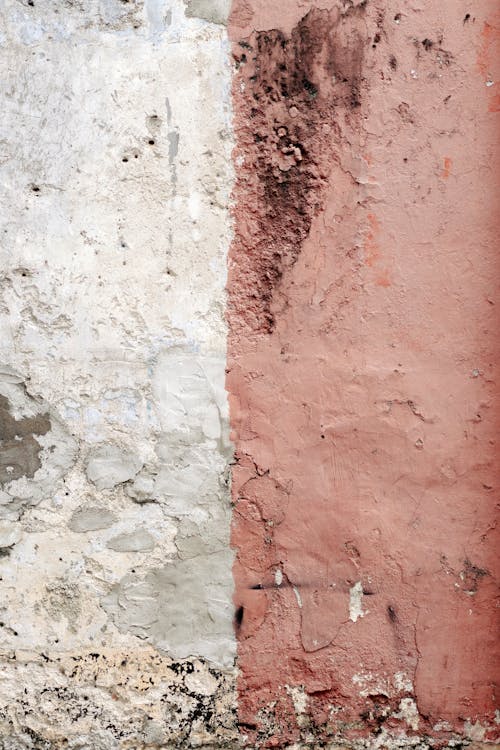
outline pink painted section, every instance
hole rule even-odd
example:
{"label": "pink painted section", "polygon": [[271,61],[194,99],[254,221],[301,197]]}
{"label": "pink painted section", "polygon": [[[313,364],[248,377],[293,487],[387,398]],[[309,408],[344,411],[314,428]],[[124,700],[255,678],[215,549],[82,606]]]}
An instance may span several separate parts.
{"label": "pink painted section", "polygon": [[[499,335],[498,293],[498,90],[500,53],[496,4],[489,0],[469,6],[457,0],[369,3],[341,18],[334,2],[235,0],[230,30],[239,67],[235,74],[234,101],[237,144],[236,234],[229,272],[230,324],[228,378],[237,461],[233,474],[235,569],[240,669],[240,718],[252,738],[275,747],[304,735],[358,737],[380,730],[435,735],[443,741],[475,724],[477,738],[493,740],[497,668],[495,602],[498,565],[495,510],[499,477],[497,452]],[[294,87],[292,72],[305,67],[311,80],[307,96]],[[293,686],[305,690],[306,715],[297,717],[292,698]],[[259,31],[282,31],[266,41]],[[359,103],[351,100],[359,82]],[[280,74],[287,84],[275,87]]]}

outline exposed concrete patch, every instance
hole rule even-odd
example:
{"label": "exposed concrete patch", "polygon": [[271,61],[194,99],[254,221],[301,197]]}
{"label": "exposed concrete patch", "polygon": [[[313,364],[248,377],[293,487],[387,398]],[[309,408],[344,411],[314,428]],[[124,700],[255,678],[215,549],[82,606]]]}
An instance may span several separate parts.
{"label": "exposed concrete patch", "polygon": [[362,583],[358,581],[355,585],[350,588],[349,597],[349,617],[352,622],[355,622],[366,614],[363,610],[363,588]]}
{"label": "exposed concrete patch", "polygon": [[216,24],[226,24],[231,6],[231,0],[186,0],[187,4],[186,16],[200,18]]}
{"label": "exposed concrete patch", "polygon": [[141,460],[133,452],[121,449],[118,445],[103,444],[92,449],[87,460],[86,471],[87,477],[95,484],[98,489],[111,489],[117,485],[130,480],[139,472],[143,465]]}
{"label": "exposed concrete patch", "polygon": [[41,466],[39,455],[42,447],[35,437],[46,434],[52,428],[48,414],[41,414],[35,417],[25,417],[18,420],[12,417],[8,400],[4,396],[0,396],[0,424],[1,444],[0,467],[0,486],[25,476],[31,479]]}
{"label": "exposed concrete patch", "polygon": [[109,540],[106,545],[109,548],[115,551],[122,552],[131,552],[148,551],[153,549],[155,545],[155,541],[152,535],[144,529],[141,529],[136,531],[119,535]]}
{"label": "exposed concrete patch", "polygon": [[152,570],[145,577],[129,573],[102,600],[102,605],[121,631],[134,633],[167,653],[175,654],[180,658],[187,658],[196,653],[220,666],[228,667],[233,663],[232,608],[226,594],[227,567],[231,565],[232,554],[227,550],[214,554],[197,556],[191,559],[175,561],[161,569]]}
{"label": "exposed concrete patch", "polygon": [[399,704],[399,711],[394,713],[393,716],[404,721],[410,729],[417,731],[420,723],[419,712],[414,699],[410,698],[402,698]]}
{"label": "exposed concrete patch", "polygon": [[108,528],[116,522],[117,518],[113,513],[104,508],[96,507],[85,507],[74,512],[67,526],[73,531],[79,533],[84,533]]}
{"label": "exposed concrete patch", "polygon": [[18,519],[25,508],[38,504],[47,494],[55,489],[59,481],[75,460],[77,445],[57,416],[50,414],[50,407],[41,399],[32,398],[28,393],[21,377],[11,370],[4,368],[0,376],[0,518]]}

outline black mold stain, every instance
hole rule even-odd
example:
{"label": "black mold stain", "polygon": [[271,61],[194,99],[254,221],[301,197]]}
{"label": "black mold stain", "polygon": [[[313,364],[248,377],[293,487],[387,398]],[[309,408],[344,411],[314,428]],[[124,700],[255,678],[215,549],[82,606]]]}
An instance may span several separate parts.
{"label": "black mold stain", "polygon": [[236,610],[234,618],[235,626],[237,630],[241,628],[243,622],[244,612],[244,608],[245,607],[241,606],[236,609]]}
{"label": "black mold stain", "polygon": [[[296,263],[314,217],[321,209],[327,178],[326,171],[334,158],[335,138],[338,134],[338,111],[353,113],[361,106],[362,70],[365,42],[357,29],[363,10],[358,7],[343,15],[329,11],[313,10],[303,17],[288,37],[276,29],[255,33],[248,41],[239,41],[239,47],[246,50],[244,56],[236,47],[234,54],[239,70],[236,86],[244,84],[243,109],[247,111],[247,122],[239,130],[240,141],[246,155],[246,168],[252,172],[250,179],[256,190],[255,235],[251,244],[247,240],[238,260],[240,275],[246,277],[240,288],[231,289],[230,308],[236,308],[255,332],[272,334],[275,326],[274,302],[284,273]],[[247,190],[244,204],[250,204]]]}
{"label": "black mold stain", "polygon": [[467,558],[464,561],[464,567],[460,575],[463,582],[463,590],[471,592],[477,592],[479,584],[482,579],[491,575],[491,573],[486,569],[481,568],[475,565]]}
{"label": "black mold stain", "polygon": [[39,456],[41,449],[40,443],[35,439],[34,435],[45,435],[51,428],[51,423],[48,414],[40,414],[34,417],[28,417],[17,420],[11,415],[8,399],[0,394],[0,486],[24,476],[32,478],[41,465]]}

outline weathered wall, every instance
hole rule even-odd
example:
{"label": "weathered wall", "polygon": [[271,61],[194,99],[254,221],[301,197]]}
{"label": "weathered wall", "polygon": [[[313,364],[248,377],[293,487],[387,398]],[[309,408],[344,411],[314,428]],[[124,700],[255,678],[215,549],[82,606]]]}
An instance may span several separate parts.
{"label": "weathered wall", "polygon": [[224,299],[227,248],[232,235],[227,206],[232,184],[230,70],[223,1],[212,19],[196,0],[93,1],[8,0],[0,6],[1,93],[0,154],[1,225],[0,520],[1,619],[0,746],[4,748],[100,748],[178,747],[220,736],[233,737],[234,705],[231,553],[229,531],[227,398],[224,389],[226,338]]}
{"label": "weathered wall", "polygon": [[498,109],[499,23],[492,0],[407,0],[4,0],[0,8],[0,326],[0,750],[169,750],[175,748],[375,748],[460,746],[494,740],[494,521],[497,334],[495,113]]}
{"label": "weathered wall", "polygon": [[270,3],[260,0],[235,0],[230,32],[238,68],[234,81],[237,181],[236,237],[230,254],[228,384],[237,463],[233,475],[235,570],[239,639],[239,716],[251,742],[262,748],[340,741],[375,747],[461,743],[469,739],[493,741],[497,734],[494,686],[498,663],[495,641],[495,496],[499,480],[495,454],[499,412],[494,400],[498,367],[498,205],[498,155],[495,151],[500,70],[499,19],[494,1],[307,0]]}

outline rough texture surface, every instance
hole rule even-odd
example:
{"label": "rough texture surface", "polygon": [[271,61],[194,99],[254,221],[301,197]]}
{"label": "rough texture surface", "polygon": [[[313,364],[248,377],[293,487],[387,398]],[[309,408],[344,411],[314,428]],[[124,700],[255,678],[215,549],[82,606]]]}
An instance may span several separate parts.
{"label": "rough texture surface", "polygon": [[239,632],[239,718],[250,745],[257,747],[322,747],[337,741],[355,747],[440,746],[495,739],[495,607],[496,581],[494,498],[499,486],[495,454],[499,412],[494,400],[498,366],[497,259],[495,112],[498,108],[498,20],[494,2],[376,2],[234,0],[230,26],[236,71],[233,88],[237,145],[236,234],[230,257],[228,382],[236,457],[233,478],[236,624]]}
{"label": "rough texture surface", "polygon": [[234,741],[234,652],[228,475],[230,456],[224,374],[226,351],[225,305],[226,255],[232,229],[227,206],[232,184],[231,149],[230,64],[225,29],[209,20],[223,21],[224,3],[217,4],[220,18],[208,20],[201,3],[172,0],[58,0],[6,0],[0,8],[0,187],[2,210],[0,233],[0,671],[0,747],[4,750],[72,748],[98,750],[218,745]]}
{"label": "rough texture surface", "polygon": [[[492,0],[406,0],[4,0],[0,6],[0,664],[0,750],[145,750],[275,748],[307,750],[492,747],[500,718],[494,711],[494,497],[499,482],[494,456],[498,411],[494,399],[498,358],[496,298],[495,113],[499,108],[499,23]],[[229,437],[228,387],[234,443]]]}

